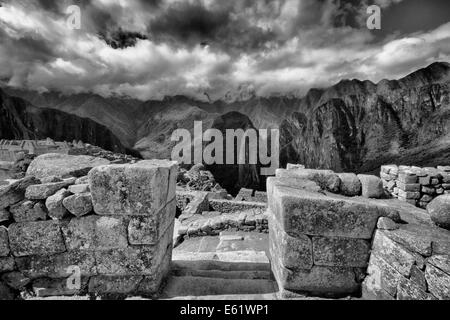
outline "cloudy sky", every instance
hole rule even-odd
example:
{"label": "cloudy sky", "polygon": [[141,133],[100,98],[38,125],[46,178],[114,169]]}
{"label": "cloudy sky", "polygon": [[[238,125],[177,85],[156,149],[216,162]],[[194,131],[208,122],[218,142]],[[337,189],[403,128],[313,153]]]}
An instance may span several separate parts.
{"label": "cloudy sky", "polygon": [[[262,96],[285,94],[303,95],[309,88],[329,86],[343,78],[369,79],[376,82],[384,78],[398,78],[435,61],[450,61],[450,0],[181,0],[0,0],[0,78],[10,85],[40,90],[56,90],[64,92],[93,92],[105,95],[126,95],[145,100],[180,94],[205,99],[205,92],[213,99],[219,99],[229,92],[244,88]],[[368,30],[366,26],[368,5],[377,4],[382,8],[381,30]],[[81,8],[81,30],[73,30],[67,27],[67,7],[74,4]]]}

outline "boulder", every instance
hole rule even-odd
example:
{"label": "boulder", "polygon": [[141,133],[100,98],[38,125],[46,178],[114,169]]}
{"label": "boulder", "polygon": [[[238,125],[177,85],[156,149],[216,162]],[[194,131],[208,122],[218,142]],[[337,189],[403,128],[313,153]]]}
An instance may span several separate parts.
{"label": "boulder", "polygon": [[341,181],[341,193],[346,196],[359,196],[361,193],[361,187],[362,189],[361,183],[356,174],[352,173],[340,173],[338,175]]}
{"label": "boulder", "polygon": [[384,195],[384,191],[382,182],[380,178],[375,176],[369,175],[359,175],[356,177],[358,177],[361,183],[362,187],[362,196],[368,198],[373,198],[377,199],[382,197]]}
{"label": "boulder", "polygon": [[72,214],[78,217],[80,217],[92,212],[93,209],[92,198],[90,193],[84,193],[80,194],[76,194],[68,197],[63,200],[63,206]]}
{"label": "boulder", "polygon": [[27,176],[34,176],[38,178],[43,178],[51,176],[64,177],[72,176],[75,177],[81,177],[86,175],[91,169],[95,167],[109,164],[110,162],[106,159],[89,156],[76,156],[61,154],[44,154],[34,159],[27,170]]}
{"label": "boulder", "polygon": [[440,227],[450,230],[450,194],[446,194],[438,197],[428,204],[427,210],[433,222]]}
{"label": "boulder", "polygon": [[72,195],[70,192],[65,189],[61,189],[56,193],[52,196],[48,197],[45,203],[46,206],[48,211],[48,215],[53,219],[58,219],[60,220],[64,218],[68,213],[67,209],[63,206],[63,200],[68,197]]}

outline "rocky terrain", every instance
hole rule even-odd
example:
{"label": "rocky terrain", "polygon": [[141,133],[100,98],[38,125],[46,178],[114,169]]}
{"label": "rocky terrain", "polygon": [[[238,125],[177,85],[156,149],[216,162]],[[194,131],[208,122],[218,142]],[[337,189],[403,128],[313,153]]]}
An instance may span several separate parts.
{"label": "rocky terrain", "polygon": [[[290,163],[303,163],[312,168],[332,169],[338,171],[375,172],[385,163],[400,163],[405,165],[436,166],[447,162],[450,157],[450,114],[449,91],[450,65],[446,63],[434,63],[426,68],[417,71],[399,80],[384,80],[376,84],[369,81],[344,80],[329,88],[311,89],[305,97],[275,97],[267,98],[257,97],[250,92],[212,102],[199,101],[183,96],[168,97],[160,101],[141,102],[133,99],[112,97],[106,98],[90,94],[64,95],[52,92],[42,94],[35,92],[10,88],[3,88],[10,95],[19,97],[44,110],[35,113],[34,119],[51,119],[46,108],[58,110],[84,118],[91,119],[110,130],[107,134],[95,134],[101,129],[83,130],[90,133],[87,140],[99,139],[96,144],[108,149],[119,139],[124,148],[134,149],[145,158],[168,158],[175,143],[170,138],[174,129],[183,128],[193,131],[193,121],[203,121],[204,131],[227,118],[230,128],[243,121],[256,128],[280,128],[281,166]],[[211,169],[218,180],[229,189],[244,187],[257,188],[264,184],[254,173],[254,168],[241,168],[222,181],[226,169],[219,166]],[[13,123],[9,121],[2,126],[5,132],[17,132]],[[69,129],[64,132],[78,132],[78,127]],[[19,130],[18,135],[26,134]]]}

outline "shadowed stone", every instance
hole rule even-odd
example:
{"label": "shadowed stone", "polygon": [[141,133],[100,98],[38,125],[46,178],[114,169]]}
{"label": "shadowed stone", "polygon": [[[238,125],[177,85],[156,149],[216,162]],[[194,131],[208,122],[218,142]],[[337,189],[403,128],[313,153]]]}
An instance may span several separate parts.
{"label": "shadowed stone", "polygon": [[71,195],[71,193],[65,189],[62,189],[56,193],[52,196],[48,197],[46,201],[46,205],[48,212],[49,216],[53,219],[57,219],[60,220],[64,218],[68,213],[67,209],[63,206],[63,200],[69,196]]}
{"label": "shadowed stone", "polygon": [[361,193],[361,187],[362,189],[361,183],[359,179],[356,174],[352,173],[339,173],[338,175],[341,181],[341,194],[345,195],[346,196],[359,196]]}
{"label": "shadowed stone", "polygon": [[1,279],[10,287],[16,290],[20,290],[22,289],[30,283],[30,279],[24,275],[20,272],[9,272],[11,273],[6,273],[2,275]]}
{"label": "shadowed stone", "polygon": [[1,226],[0,227],[0,257],[4,257],[8,256],[10,252],[8,235],[8,231],[5,227]]}
{"label": "shadowed stone", "polygon": [[60,279],[48,278],[41,278],[33,281],[32,285],[32,289],[35,295],[40,298],[48,297],[63,296],[72,296],[81,294],[82,292],[86,290],[88,279],[82,277],[81,279],[80,288],[68,287],[68,280],[64,278]]}
{"label": "shadowed stone", "polygon": [[56,192],[73,184],[75,180],[72,178],[63,181],[63,182],[50,183],[46,184],[35,185],[29,186],[26,190],[25,197],[30,200],[45,200],[49,197],[55,194]]}
{"label": "shadowed stone", "polygon": [[0,257],[0,273],[11,271],[13,271],[15,268],[15,263],[14,258],[9,256],[10,257]]}
{"label": "shadowed stone", "polygon": [[19,202],[24,200],[26,190],[29,186],[38,184],[42,183],[39,180],[33,177],[27,177],[23,179],[18,181],[17,181],[6,187],[0,190],[0,209],[4,209]]}
{"label": "shadowed stone", "polygon": [[143,161],[130,165],[117,165],[103,166],[95,168],[89,173],[89,182],[92,195],[95,213],[102,215],[154,215],[167,203],[175,198],[176,176],[177,166],[175,162],[159,160],[154,160],[150,161]]}
{"label": "shadowed stone", "polygon": [[362,187],[362,196],[366,198],[373,198],[377,199],[382,197],[384,195],[384,191],[382,182],[380,178],[375,176],[367,175],[361,175],[361,174],[357,176],[359,179],[361,183]]}
{"label": "shadowed stone", "polygon": [[110,162],[105,159],[82,155],[80,156],[76,156],[60,154],[44,154],[33,160],[27,171],[27,176],[34,176],[38,178],[44,178],[49,176],[66,177],[70,176],[77,177],[85,176],[91,169],[95,167],[109,164]]}
{"label": "shadowed stone", "polygon": [[43,208],[40,202],[25,200],[11,207],[10,210],[11,213],[15,222],[31,222],[41,220],[46,220],[47,214]]}

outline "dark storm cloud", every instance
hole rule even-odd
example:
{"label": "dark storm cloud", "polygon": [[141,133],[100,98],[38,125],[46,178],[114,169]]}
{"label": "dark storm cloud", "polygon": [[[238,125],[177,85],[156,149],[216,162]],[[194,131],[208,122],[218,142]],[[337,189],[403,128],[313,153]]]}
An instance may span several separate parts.
{"label": "dark storm cloud", "polygon": [[[167,95],[183,94],[205,99],[205,92],[213,99],[223,97],[227,92],[244,88],[262,95],[285,93],[302,94],[312,87],[329,85],[343,78],[354,77],[376,81],[386,77],[396,78],[436,60],[450,60],[450,20],[442,15],[435,22],[428,18],[416,31],[406,17],[399,23],[389,15],[391,8],[406,13],[409,4],[417,0],[151,0],[8,0],[0,10],[0,78],[10,78],[10,85],[25,86],[41,90],[57,90],[71,92],[94,92],[105,95],[124,94],[142,99],[161,98]],[[373,4],[379,5],[386,16],[386,28],[376,32],[366,29],[367,7]],[[66,25],[66,8],[74,4],[81,7],[82,30],[69,30]],[[420,11],[437,13],[436,8],[428,10],[410,9],[420,17]],[[434,4],[444,0],[428,0]]]}

